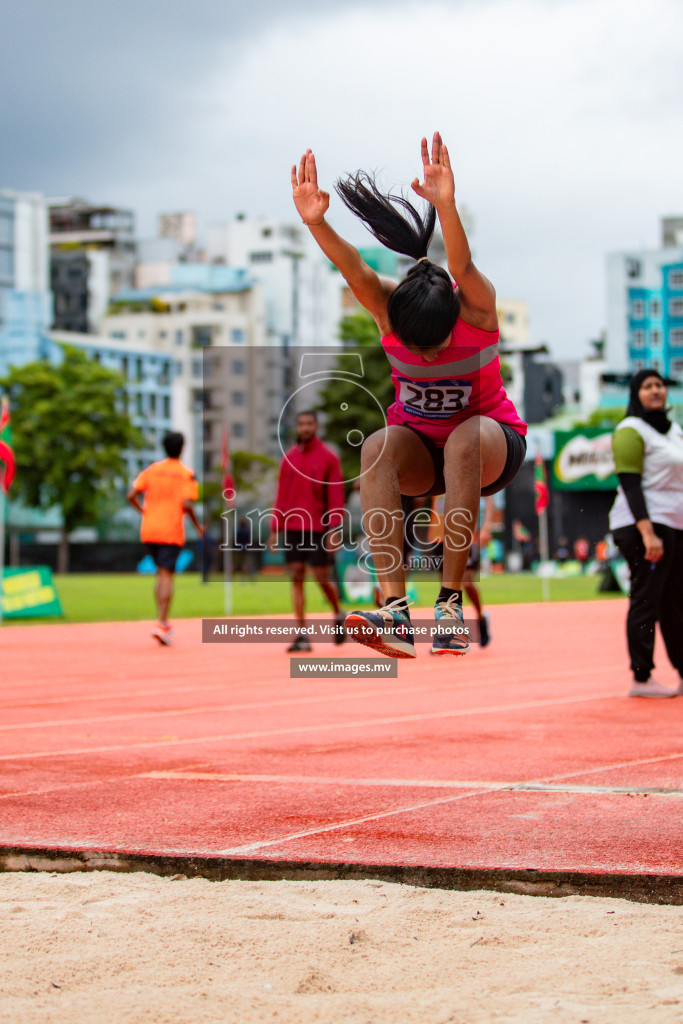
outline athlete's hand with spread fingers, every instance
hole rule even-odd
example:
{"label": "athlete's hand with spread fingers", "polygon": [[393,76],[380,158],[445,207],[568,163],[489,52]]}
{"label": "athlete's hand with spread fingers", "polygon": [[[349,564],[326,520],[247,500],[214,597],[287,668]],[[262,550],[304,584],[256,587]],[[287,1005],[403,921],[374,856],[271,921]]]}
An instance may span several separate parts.
{"label": "athlete's hand with spread fingers", "polygon": [[309,148],[301,158],[297,175],[296,165],[292,165],[291,176],[294,204],[303,222],[311,227],[321,225],[329,205],[330,195],[318,188],[317,171],[313,152]]}
{"label": "athlete's hand with spread fingers", "polygon": [[412,188],[420,197],[428,201],[437,208],[444,205],[454,202],[455,185],[447,148],[443,142],[439,132],[435,132],[433,136],[431,158],[429,153],[427,139],[422,137],[421,144],[421,154],[423,165],[424,181],[421,185],[417,177],[412,183]]}

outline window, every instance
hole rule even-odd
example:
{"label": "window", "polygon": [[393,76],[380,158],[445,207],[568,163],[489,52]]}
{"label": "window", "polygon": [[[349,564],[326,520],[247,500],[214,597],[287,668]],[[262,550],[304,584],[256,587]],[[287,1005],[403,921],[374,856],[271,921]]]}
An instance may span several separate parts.
{"label": "window", "polygon": [[245,396],[244,392],[233,392],[231,396],[232,405],[241,406],[245,404]]}
{"label": "window", "polygon": [[635,329],[632,333],[632,347],[639,349],[645,347],[645,331],[642,329]]}
{"label": "window", "polygon": [[110,331],[108,336],[114,340],[126,340],[126,335],[124,331]]}
{"label": "window", "polygon": [[245,373],[245,365],[244,361],[240,360],[234,360],[231,365],[232,373],[236,375],[241,375]]}
{"label": "window", "polygon": [[192,372],[193,376],[197,377],[201,377],[203,373],[203,364],[201,359],[192,359]]}
{"label": "window", "polygon": [[652,362],[652,367],[660,373],[664,372],[663,371],[663,360],[658,357],[652,359],[651,364]]}
{"label": "window", "polygon": [[170,397],[167,395],[163,397],[163,418],[169,421],[171,417],[170,404]]}
{"label": "window", "polygon": [[179,329],[175,331],[174,343],[178,346],[183,344],[184,334],[183,330]]}
{"label": "window", "polygon": [[156,414],[156,394],[149,394],[149,410],[151,414]]}
{"label": "window", "polygon": [[266,251],[262,252],[254,252],[250,253],[249,258],[250,262],[255,263],[267,263],[272,262],[273,258],[272,252]]}
{"label": "window", "polygon": [[141,357],[136,358],[136,377],[137,381],[142,381],[143,377],[143,361]]}
{"label": "window", "polygon": [[662,334],[661,329],[655,328],[650,330],[650,346],[654,348],[659,348],[662,344]]}
{"label": "window", "polygon": [[213,428],[213,422],[203,421],[203,442],[209,442],[212,440]]}
{"label": "window", "polygon": [[193,348],[203,348],[210,347],[212,343],[212,329],[210,326],[202,325],[197,325],[192,328],[192,341],[191,343]]}
{"label": "window", "polygon": [[244,342],[245,338],[245,331],[242,329],[234,328],[231,332],[231,340],[233,344],[240,344]]}
{"label": "window", "polygon": [[202,409],[211,409],[210,391],[202,389],[193,389],[192,395],[193,409],[198,412]]}
{"label": "window", "polygon": [[13,267],[12,250],[8,249],[0,249],[0,276],[7,279],[11,279],[13,275]]}
{"label": "window", "polygon": [[128,375],[128,356],[123,356],[121,363],[121,372],[127,379]]}
{"label": "window", "polygon": [[183,371],[183,362],[181,361],[176,361],[175,364],[175,373],[177,376],[182,375]]}
{"label": "window", "polygon": [[203,472],[204,476],[210,476],[212,469],[212,458],[211,453],[203,453]]}
{"label": "window", "polygon": [[631,315],[633,319],[643,319],[645,315],[645,305],[643,299],[633,299],[631,306]]}
{"label": "window", "polygon": [[246,432],[244,424],[238,423],[232,425],[231,429],[231,433],[233,437],[238,438],[243,438]]}
{"label": "window", "polygon": [[673,358],[670,363],[670,373],[674,375],[683,375],[683,358]]}
{"label": "window", "polygon": [[683,347],[683,328],[676,327],[678,328],[672,328],[669,334],[669,341],[671,346],[676,347]]}
{"label": "window", "polygon": [[636,373],[645,368],[645,361],[641,359],[637,359],[633,361],[633,372]]}
{"label": "window", "polygon": [[669,314],[673,317],[683,317],[683,297],[681,298],[671,298],[669,302]]}
{"label": "window", "polygon": [[136,405],[136,413],[142,417],[144,411],[143,408],[143,398],[142,394],[138,392],[135,397]]}
{"label": "window", "polygon": [[679,269],[675,269],[670,271],[668,275],[668,284],[670,289],[675,290],[683,290],[683,270]]}
{"label": "window", "polygon": [[0,244],[9,246],[13,246],[14,240],[14,219],[12,215],[2,213],[0,216]]}
{"label": "window", "polygon": [[662,306],[661,302],[658,298],[654,298],[650,300],[649,308],[650,310],[650,317],[654,319],[660,318],[662,314]]}
{"label": "window", "polygon": [[639,278],[641,271],[641,265],[639,260],[627,257],[625,266],[626,274],[629,278]]}

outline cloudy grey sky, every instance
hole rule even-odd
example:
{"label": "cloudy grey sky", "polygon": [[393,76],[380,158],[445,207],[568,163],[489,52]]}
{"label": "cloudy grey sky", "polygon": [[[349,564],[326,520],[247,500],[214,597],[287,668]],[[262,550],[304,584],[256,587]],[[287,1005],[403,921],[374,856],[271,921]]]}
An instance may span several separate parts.
{"label": "cloudy grey sky", "polygon": [[[475,215],[475,258],[502,296],[529,300],[533,341],[547,341],[559,357],[580,356],[605,324],[605,253],[658,242],[659,215],[683,212],[683,77],[680,73],[683,5],[673,0],[472,0],[423,2],[328,0],[304,2],[179,0],[63,0],[59,4],[29,0],[4,11],[0,55],[0,185],[121,204],[135,209],[141,234],[152,235],[159,210],[195,209],[201,226],[244,212],[252,216],[292,217],[288,169],[307,145],[315,149],[322,182],[329,187],[337,175],[362,167],[378,169],[385,185],[407,184],[419,170],[419,139],[439,128],[448,144],[456,176],[456,194]],[[330,219],[357,243],[368,239],[334,199]]]}

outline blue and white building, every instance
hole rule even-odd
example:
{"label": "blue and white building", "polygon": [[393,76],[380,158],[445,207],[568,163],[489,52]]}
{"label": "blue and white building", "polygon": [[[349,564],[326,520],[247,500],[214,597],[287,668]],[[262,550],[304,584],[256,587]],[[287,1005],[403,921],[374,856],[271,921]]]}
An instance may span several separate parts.
{"label": "blue and white building", "polygon": [[653,367],[666,377],[683,380],[683,244],[671,244],[677,240],[665,231],[664,240],[667,244],[656,250],[636,250],[613,254],[608,257],[608,326],[606,355],[608,364],[612,370],[632,373],[646,367]]}
{"label": "blue and white building", "polygon": [[52,299],[49,284],[48,212],[45,198],[39,193],[26,193],[0,188],[0,374],[5,374],[11,365],[21,365],[45,357],[49,347],[48,331],[52,315]]}
{"label": "blue and white building", "polygon": [[118,343],[104,337],[83,333],[52,331],[50,357],[54,362],[63,358],[62,345],[76,346],[104,367],[122,374],[125,379],[125,393],[130,420],[142,431],[146,443],[144,448],[125,453],[129,484],[143,468],[152,462],[165,457],[162,442],[165,433],[174,429],[173,384],[175,361],[169,353]]}

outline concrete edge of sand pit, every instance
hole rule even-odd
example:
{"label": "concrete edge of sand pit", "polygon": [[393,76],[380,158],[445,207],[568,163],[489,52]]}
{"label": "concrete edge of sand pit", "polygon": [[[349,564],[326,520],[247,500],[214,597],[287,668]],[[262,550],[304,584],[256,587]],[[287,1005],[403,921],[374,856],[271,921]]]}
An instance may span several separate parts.
{"label": "concrete edge of sand pit", "polygon": [[683,905],[683,877],[674,875],[521,869],[434,867],[406,865],[226,858],[132,852],[40,847],[0,846],[0,872],[53,872],[62,873],[92,871],[145,872],[164,877],[183,875],[188,878],[201,877],[211,880],[276,881],[373,880],[449,890],[487,890],[523,895],[554,897],[577,895],[620,898],[650,904]]}

